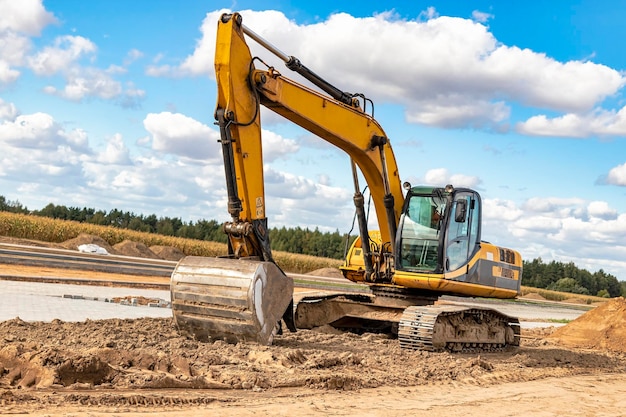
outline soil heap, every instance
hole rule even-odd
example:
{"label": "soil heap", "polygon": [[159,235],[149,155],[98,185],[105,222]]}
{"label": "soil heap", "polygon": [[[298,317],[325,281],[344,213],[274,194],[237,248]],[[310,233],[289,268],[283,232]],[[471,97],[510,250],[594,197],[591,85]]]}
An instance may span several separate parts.
{"label": "soil heap", "polygon": [[615,352],[626,352],[626,300],[622,297],[618,297],[613,299],[582,315],[577,319],[562,327],[556,330],[549,338],[554,340],[559,344],[579,348],[599,350],[607,350]]}

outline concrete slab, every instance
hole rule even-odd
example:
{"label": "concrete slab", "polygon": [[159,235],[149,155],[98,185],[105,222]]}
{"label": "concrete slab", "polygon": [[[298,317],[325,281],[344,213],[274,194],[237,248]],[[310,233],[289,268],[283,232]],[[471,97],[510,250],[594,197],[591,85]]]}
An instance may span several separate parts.
{"label": "concrete slab", "polygon": [[116,318],[129,319],[147,317],[159,318],[164,317],[172,317],[171,308],[123,305],[104,301],[116,297],[136,297],[157,298],[170,302],[170,295],[169,291],[114,287],[106,287],[66,284],[36,283],[2,280],[0,284],[0,321],[9,320],[18,317],[25,321],[51,321],[55,319],[70,322]]}

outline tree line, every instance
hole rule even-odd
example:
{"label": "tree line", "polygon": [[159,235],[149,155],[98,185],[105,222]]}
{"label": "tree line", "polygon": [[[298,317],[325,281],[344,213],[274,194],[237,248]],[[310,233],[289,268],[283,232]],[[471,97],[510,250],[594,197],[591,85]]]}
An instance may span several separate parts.
{"label": "tree line", "polygon": [[[225,243],[227,239],[222,230],[222,224],[214,220],[202,220],[185,222],[179,218],[163,217],[158,217],[154,214],[146,215],[113,209],[108,212],[85,207],[69,207],[50,203],[40,210],[29,210],[17,201],[8,201],[4,196],[0,196],[0,211],[27,214],[38,216],[114,227],[164,235]],[[272,249],[286,252],[338,259],[342,259],[345,251],[346,237],[337,231],[331,233],[297,227],[288,229],[283,228],[271,228],[269,232]]]}
{"label": "tree line", "polygon": [[[10,201],[0,195],[0,211],[4,211],[109,226],[165,235],[211,241],[226,242],[226,236],[222,231],[222,225],[215,220],[203,220],[184,222],[180,218],[158,217],[153,214],[147,216],[113,209],[108,212],[91,208],[68,207],[51,203],[40,210],[29,210],[17,201]],[[626,282],[621,282],[614,276],[601,270],[593,273],[578,267],[572,262],[568,263],[553,261],[546,263],[540,258],[523,261],[523,285],[531,287],[588,295],[614,297],[626,294]],[[344,257],[347,239],[351,240],[355,236],[347,236],[336,232],[322,232],[317,229],[280,227],[270,229],[270,241],[274,250],[307,255],[340,259]]]}
{"label": "tree line", "polygon": [[540,257],[531,261],[523,261],[523,274],[522,283],[527,286],[571,293],[604,297],[616,297],[622,295],[626,295],[626,282],[619,282],[615,276],[607,273],[601,269],[593,273],[585,269],[578,268],[573,262],[566,263],[554,261],[545,264]]}

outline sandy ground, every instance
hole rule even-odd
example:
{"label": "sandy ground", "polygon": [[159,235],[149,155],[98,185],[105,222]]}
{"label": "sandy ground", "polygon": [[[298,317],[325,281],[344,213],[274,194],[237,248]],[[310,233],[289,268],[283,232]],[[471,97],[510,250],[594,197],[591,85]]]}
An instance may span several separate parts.
{"label": "sandy ground", "polygon": [[320,416],[334,415],[385,416],[425,415],[433,417],[478,416],[622,416],[626,414],[626,301],[620,298],[609,301],[561,328],[523,329],[521,347],[494,353],[472,353],[420,352],[400,349],[397,340],[381,335],[340,333],[329,327],[279,335],[271,347],[247,343],[232,345],[220,341],[202,343],[179,336],[172,319],[98,320],[75,323],[61,322],[26,322],[16,319],[0,322],[0,414],[54,416],[142,416],[146,415],[183,416],[225,415],[242,416]]}
{"label": "sandy ground", "polygon": [[[584,325],[594,313],[604,323],[609,311],[601,306],[562,328],[524,330],[522,346],[495,353],[438,353],[402,350],[395,339],[373,334],[359,335],[340,333],[330,328],[304,330],[279,336],[271,347],[253,344],[201,343],[179,336],[171,319],[104,320],[69,323],[59,321],[30,323],[15,319],[0,323],[0,408],[2,414],[60,416],[136,416],[150,414],[178,416],[223,415],[321,416],[325,415],[398,416],[410,413],[433,416],[469,416],[487,413],[492,416],[623,416],[626,403],[626,343],[604,346],[601,340],[586,340],[581,348],[579,335],[588,331]],[[606,304],[624,310],[624,299]],[[611,338],[610,329],[606,329],[604,339]]]}

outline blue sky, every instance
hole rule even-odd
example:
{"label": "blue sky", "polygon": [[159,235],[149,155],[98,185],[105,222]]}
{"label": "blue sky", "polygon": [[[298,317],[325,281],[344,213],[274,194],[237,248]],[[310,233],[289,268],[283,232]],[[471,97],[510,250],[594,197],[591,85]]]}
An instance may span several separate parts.
{"label": "blue sky", "polygon": [[[414,1],[385,6],[380,2],[241,1],[229,3],[207,1],[78,1],[0,0],[0,194],[35,210],[49,203],[177,217],[186,221],[204,219],[227,220],[225,185],[213,116],[216,92],[213,65],[216,19],[225,11],[241,11],[246,25],[344,91],[363,93],[375,102],[375,114],[395,149],[401,179],[417,184],[469,186],[480,191],[485,205],[483,239],[519,250],[525,258],[572,262],[593,272],[601,268],[626,281],[626,112],[624,97],[626,58],[619,41],[626,38],[626,10],[620,2],[596,1],[504,2]],[[305,227],[344,232],[350,231],[353,213],[349,158],[339,151],[267,111],[262,110],[269,226]],[[252,51],[290,77],[299,79],[250,41]]]}

